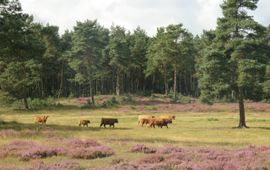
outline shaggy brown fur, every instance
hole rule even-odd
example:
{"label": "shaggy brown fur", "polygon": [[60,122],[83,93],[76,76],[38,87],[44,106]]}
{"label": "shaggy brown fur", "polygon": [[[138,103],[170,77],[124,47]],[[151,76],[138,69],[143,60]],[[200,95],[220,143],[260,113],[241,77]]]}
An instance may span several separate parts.
{"label": "shaggy brown fur", "polygon": [[151,119],[155,118],[155,116],[147,115],[139,115],[138,118],[138,125],[142,124],[141,125],[142,127],[145,123],[146,125],[149,124]]}
{"label": "shaggy brown fur", "polygon": [[176,117],[173,115],[162,115],[158,118],[163,119],[175,120]]}
{"label": "shaggy brown fur", "polygon": [[44,124],[46,124],[46,122],[49,116],[36,116],[36,120],[35,123]]}
{"label": "shaggy brown fur", "polygon": [[108,118],[102,118],[101,121],[100,127],[104,126],[105,129],[107,124],[108,125],[111,127],[112,125],[114,129],[115,126],[113,125],[116,123],[118,123],[118,119]]}
{"label": "shaggy brown fur", "polygon": [[79,126],[81,126],[85,127],[86,126],[87,128],[89,123],[90,125],[90,121],[88,120],[80,120]]}
{"label": "shaggy brown fur", "polygon": [[151,127],[155,128],[155,126],[157,126],[161,128],[164,126],[166,126],[168,129],[168,124],[173,122],[171,121],[173,120],[167,119],[162,119],[158,118],[160,119],[152,119],[149,124],[149,127],[153,128]]}

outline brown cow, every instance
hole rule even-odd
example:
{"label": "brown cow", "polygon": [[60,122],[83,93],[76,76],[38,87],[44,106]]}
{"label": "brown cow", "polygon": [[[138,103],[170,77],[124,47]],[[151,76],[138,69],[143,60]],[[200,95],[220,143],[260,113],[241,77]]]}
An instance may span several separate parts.
{"label": "brown cow", "polygon": [[161,128],[164,126],[166,126],[168,129],[168,124],[173,122],[171,121],[173,120],[167,119],[162,119],[158,118],[160,119],[152,119],[149,124],[149,128],[150,127],[156,128],[154,127],[157,126]]}
{"label": "brown cow", "polygon": [[79,126],[81,127],[81,126],[85,127],[86,126],[87,128],[89,123],[90,125],[90,121],[88,120],[80,120]]}
{"label": "brown cow", "polygon": [[113,125],[116,123],[118,123],[118,119],[110,118],[102,118],[101,121],[100,127],[104,126],[105,129],[106,127],[106,125],[110,125],[110,128],[112,125],[114,129],[115,126]]}
{"label": "brown cow", "polygon": [[138,126],[140,123],[142,127],[145,123],[146,125],[149,124],[151,119],[155,118],[155,116],[147,115],[139,115],[138,118]]}
{"label": "brown cow", "polygon": [[46,122],[49,116],[36,116],[36,120],[35,123],[44,124],[46,124]]}
{"label": "brown cow", "polygon": [[163,119],[175,120],[176,116],[172,115],[162,115],[158,118]]}

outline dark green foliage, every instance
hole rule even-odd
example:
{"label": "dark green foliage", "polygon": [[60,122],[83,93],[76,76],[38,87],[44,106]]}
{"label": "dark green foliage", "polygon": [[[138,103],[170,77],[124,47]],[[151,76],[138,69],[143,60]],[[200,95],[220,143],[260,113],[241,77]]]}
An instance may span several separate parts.
{"label": "dark green foliage", "polygon": [[20,3],[17,1],[10,1],[3,6],[0,15],[0,35],[1,39],[0,46],[0,86],[2,90],[7,92],[10,95],[18,99],[24,99],[25,107],[28,109],[27,99],[31,94],[30,90],[40,81],[40,71],[41,65],[38,61],[44,51],[43,45],[38,35],[35,31],[35,26],[32,22],[32,18],[26,14],[22,13]]}
{"label": "dark green foliage", "polygon": [[70,61],[70,66],[75,72],[75,76],[73,80],[81,85],[87,84],[89,87],[89,94],[92,98],[92,104],[95,105],[94,96],[94,92],[93,81],[99,79],[99,73],[102,68],[100,62],[102,54],[102,50],[104,49],[107,44],[108,40],[108,30],[99,25],[96,21],[90,21],[88,20],[83,23],[77,22],[77,27],[74,27],[74,32],[72,35],[72,47],[71,49],[72,57]]}
{"label": "dark green foliage", "polygon": [[116,97],[113,96],[112,98],[104,102],[103,101],[102,107],[104,107],[108,108],[113,107],[119,104],[119,103],[116,98]]}
{"label": "dark green foliage", "polygon": [[[217,101],[238,101],[243,104],[244,99],[259,101],[265,99],[270,100],[270,73],[269,69],[270,53],[270,27],[266,28],[258,23],[247,13],[251,10],[255,10],[258,0],[225,0],[221,6],[224,16],[218,19],[216,30],[204,31],[201,36],[194,36],[180,24],[174,24],[158,28],[156,36],[150,38],[142,28],[138,27],[132,33],[120,26],[112,26],[110,30],[103,27],[96,20],[92,21],[77,22],[73,30],[67,31],[60,37],[58,26],[44,25],[33,23],[33,17],[22,12],[21,6],[18,0],[1,0],[0,5],[0,88],[4,101],[9,104],[17,100],[22,100],[16,103],[24,102],[26,108],[33,107],[39,107],[47,105],[45,101],[49,96],[56,97],[91,97],[88,104],[82,107],[90,108],[94,107],[95,101],[94,96],[102,94],[134,94],[150,96],[154,93],[165,93],[165,98],[170,97],[173,101],[183,103],[191,102],[193,97],[200,97],[200,100],[206,103],[211,103]],[[132,103],[133,99],[129,96],[123,96],[121,103]],[[113,99],[105,102],[104,106],[116,105]]]}
{"label": "dark green foliage", "polygon": [[[218,19],[216,32],[205,32],[201,44],[207,48],[202,51],[200,58],[198,60],[202,64],[198,65],[199,81],[199,87],[201,90],[201,101],[208,102],[216,98],[222,98],[223,96],[230,95],[234,98],[237,98],[239,102],[240,118],[239,127],[246,127],[245,120],[244,99],[251,99],[260,100],[262,92],[262,88],[261,84],[264,80],[265,63],[269,62],[269,50],[267,50],[267,44],[263,37],[266,35],[265,28],[261,25],[254,21],[252,17],[247,14],[247,10],[255,10],[258,0],[225,0],[221,6],[224,16]],[[253,92],[257,94],[255,96]]]}

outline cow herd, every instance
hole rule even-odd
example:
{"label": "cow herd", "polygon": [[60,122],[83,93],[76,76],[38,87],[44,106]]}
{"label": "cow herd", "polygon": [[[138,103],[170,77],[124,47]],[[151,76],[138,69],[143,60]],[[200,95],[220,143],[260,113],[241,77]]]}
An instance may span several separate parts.
{"label": "cow herd", "polygon": [[[168,129],[168,124],[171,124],[174,119],[175,121],[175,116],[173,115],[165,115],[159,116],[157,119],[155,116],[149,115],[139,115],[138,118],[138,125],[145,126],[143,125],[148,125],[148,127],[153,128],[157,127],[156,126],[161,128],[165,125]],[[115,123],[118,123],[118,119],[112,118],[101,118],[100,128],[101,127],[103,126],[105,129],[107,124],[110,127],[115,127]],[[36,116],[35,121],[35,123],[40,124],[46,124],[47,120],[49,116]],[[90,120],[80,120],[79,125],[79,126],[88,127],[88,124],[90,124]]]}
{"label": "cow herd", "polygon": [[175,121],[175,116],[173,115],[165,115],[159,116],[159,118],[154,117],[156,116],[146,115],[139,115],[138,118],[138,125],[139,125],[143,126],[144,124],[151,128],[155,128],[155,126],[157,126],[161,128],[164,126],[166,126],[168,129],[168,124],[171,124],[174,119]]}

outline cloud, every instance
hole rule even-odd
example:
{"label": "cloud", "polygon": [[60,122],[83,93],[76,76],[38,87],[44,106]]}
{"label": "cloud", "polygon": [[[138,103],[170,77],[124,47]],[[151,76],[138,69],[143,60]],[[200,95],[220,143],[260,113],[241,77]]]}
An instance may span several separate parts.
{"label": "cloud", "polygon": [[[72,29],[76,22],[77,21],[83,21],[87,19],[93,20],[96,19],[103,25],[109,28],[114,22],[114,24],[123,26],[129,30],[134,30],[138,25],[145,29],[149,35],[155,35],[157,27],[165,26],[171,24],[183,23],[186,28],[194,34],[200,34],[203,29],[215,29],[217,17],[221,16],[221,10],[219,6],[223,0],[142,0],[68,0],[70,1],[62,0],[21,0],[22,6],[25,12],[34,15],[35,21],[43,23],[49,23],[60,27],[60,33],[63,33],[67,29]],[[251,14],[254,14],[254,18],[267,26],[270,22],[270,14],[268,8],[270,4],[269,0],[261,0],[258,5],[258,10]]]}

